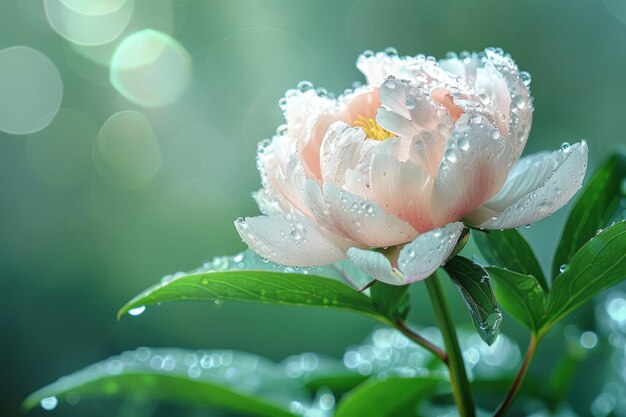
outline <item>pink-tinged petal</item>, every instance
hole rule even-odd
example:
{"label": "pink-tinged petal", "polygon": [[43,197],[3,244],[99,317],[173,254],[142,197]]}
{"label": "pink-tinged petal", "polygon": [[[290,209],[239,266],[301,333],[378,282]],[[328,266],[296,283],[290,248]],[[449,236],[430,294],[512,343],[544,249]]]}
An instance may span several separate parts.
{"label": "pink-tinged petal", "polygon": [[520,72],[517,66],[510,56],[498,48],[488,48],[482,53],[465,54],[460,58],[453,54],[445,59],[439,61],[440,67],[449,73],[458,77],[457,84],[465,84],[462,93],[455,98],[454,103],[465,109],[470,109],[472,113],[479,113],[490,119],[498,128],[502,136],[508,138],[511,142],[511,148],[516,160],[520,156],[528,137],[532,120],[532,99],[528,88],[529,80],[528,74]]}
{"label": "pink-tinged petal", "polygon": [[[491,89],[484,89],[488,92],[492,90],[494,96],[492,100],[502,114],[509,115],[507,137],[510,142],[516,161],[520,156],[527,141],[531,126],[533,106],[529,88],[530,79],[528,74],[520,72],[518,67],[510,56],[495,48],[486,48],[485,53],[488,63],[495,68],[506,86],[506,90],[496,81],[498,77],[488,76],[494,84]],[[488,82],[477,83],[480,88]],[[484,67],[489,68],[488,64]]]}
{"label": "pink-tinged petal", "polygon": [[374,118],[376,114],[376,110],[380,107],[379,89],[371,86],[362,86],[353,91],[349,90],[338,98],[338,112],[335,120],[339,120],[351,125],[362,116],[365,118]]}
{"label": "pink-tinged petal", "polygon": [[[391,263],[386,256],[376,251],[357,248],[353,247],[348,249],[346,255],[360,270],[373,279],[370,281],[377,280],[394,285],[402,285],[408,283],[403,275],[397,269],[392,267]],[[366,282],[363,287],[367,286],[368,282]]]}
{"label": "pink-tinged petal", "polygon": [[[404,124],[413,127],[412,134],[405,135],[410,137],[414,134],[424,129],[436,131],[440,123],[445,123],[451,126],[452,122],[449,116],[440,111],[440,107],[433,98],[430,87],[418,86],[411,82],[404,80],[388,79],[380,86],[380,93],[381,103],[385,110],[393,113],[405,120]],[[401,122],[400,119],[390,119],[389,115],[379,111],[379,115],[384,114],[380,120],[376,118],[381,126],[395,133],[393,129],[398,128],[405,130],[408,128],[402,125],[396,126],[396,124]],[[388,126],[387,120],[393,123]]]}
{"label": "pink-tinged petal", "polygon": [[448,142],[434,182],[431,208],[436,226],[460,220],[466,214],[477,208],[498,192],[504,183],[512,165],[510,145],[508,141],[500,137],[498,130],[482,116],[464,114],[457,123],[454,132]]}
{"label": "pink-tinged petal", "polygon": [[341,121],[351,126],[361,116],[367,118],[375,118],[376,109],[380,107],[380,102],[377,88],[365,86],[345,95],[340,96],[337,100],[324,98],[326,104],[323,108],[312,112],[306,120],[306,123],[302,122],[293,127],[300,132],[299,137],[304,139],[298,140],[299,154],[304,168],[308,178],[322,180],[322,168],[320,164],[321,147],[330,124]]}
{"label": "pink-tinged petal", "polygon": [[536,189],[551,176],[553,172],[557,169],[560,163],[560,158],[554,156],[552,152],[541,152],[520,159],[510,172],[506,181],[498,193],[482,206],[494,211],[500,212],[527,194]]}
{"label": "pink-tinged petal", "polygon": [[430,210],[429,200],[432,186],[432,181],[428,174],[418,165],[410,161],[400,162],[394,152],[393,147],[388,146],[386,152],[383,146],[390,142],[389,140],[380,145],[381,150],[374,153],[369,170],[364,176],[354,171],[347,171],[345,189],[369,200],[376,202],[388,213],[393,214],[412,225],[419,232],[431,230],[433,226]]}
{"label": "pink-tinged petal", "polygon": [[428,277],[440,266],[445,262],[452,252],[461,234],[463,227],[462,222],[456,222],[420,235],[411,242],[405,245],[400,252],[398,259],[398,268],[403,273],[406,278],[406,283],[422,280]]}
{"label": "pink-tinged petal", "polygon": [[360,127],[352,127],[342,122],[335,122],[329,128],[322,144],[321,155],[321,169],[324,182],[332,183],[341,186],[345,180],[345,172],[350,169],[355,169],[369,166],[369,160],[372,153],[379,142],[374,140],[367,140],[365,132]]}
{"label": "pink-tinged petal", "polygon": [[[523,164],[527,169],[522,175],[542,177],[541,182],[531,179],[523,184],[527,193],[520,198],[518,190],[506,189],[510,193],[506,196],[500,195],[497,201],[498,206],[504,205],[504,201],[510,201],[510,205],[502,210],[498,215],[480,223],[474,225],[479,228],[490,229],[504,229],[513,228],[533,223],[548,216],[566,204],[573,196],[582,184],[586,170],[588,154],[587,142],[583,141],[554,152],[549,155],[531,159],[535,162]],[[546,177],[545,166],[556,166]],[[556,162],[545,164],[541,162],[548,158]],[[535,188],[531,188],[539,182],[541,183]],[[485,206],[490,209],[489,201]]]}
{"label": "pink-tinged petal", "polygon": [[385,247],[392,246],[412,240],[418,233],[410,224],[387,212],[375,202],[360,197],[332,184],[325,183],[322,192],[317,184],[309,180],[305,186],[304,198],[308,208],[317,222],[325,228],[350,240],[357,242],[362,246],[373,247]]}
{"label": "pink-tinged petal", "polygon": [[297,144],[298,153],[301,158],[303,167],[308,177],[321,179],[319,164],[319,148],[326,129],[334,119],[331,115],[335,110],[337,104],[335,100],[327,97],[318,95],[315,89],[311,88],[307,90],[292,89],[287,92],[282,103],[289,139]]}
{"label": "pink-tinged petal", "polygon": [[235,223],[236,228],[241,237],[248,245],[250,249],[274,262],[289,266],[316,266],[329,264],[345,258],[345,250],[355,244],[322,229],[306,217],[294,214],[275,214],[268,216],[260,216],[243,219],[238,219]]}
{"label": "pink-tinged petal", "polygon": [[376,120],[384,128],[396,134],[402,138],[402,146],[398,158],[403,161],[409,159],[421,165],[431,176],[435,175],[446,141],[452,130],[453,121],[449,114],[438,105],[433,99],[429,88],[416,86],[411,82],[389,79],[383,83],[380,89],[382,107],[378,112]]}

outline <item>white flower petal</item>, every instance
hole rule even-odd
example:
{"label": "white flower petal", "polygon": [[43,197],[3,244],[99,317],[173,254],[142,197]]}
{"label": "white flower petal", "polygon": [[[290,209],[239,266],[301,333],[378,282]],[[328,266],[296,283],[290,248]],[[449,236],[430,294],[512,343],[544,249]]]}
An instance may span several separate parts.
{"label": "white flower petal", "polygon": [[298,153],[301,158],[303,167],[308,176],[314,178],[320,178],[319,155],[319,149],[326,129],[333,120],[332,114],[337,104],[335,100],[325,96],[319,96],[313,87],[307,90],[295,89],[289,90],[285,96],[283,106],[289,139],[297,145]]}
{"label": "white flower petal", "polygon": [[500,212],[527,194],[539,187],[546,179],[550,177],[559,164],[559,158],[555,157],[551,152],[541,152],[520,159],[510,172],[506,181],[498,193],[483,205],[493,211]]}
{"label": "white flower petal", "polygon": [[504,183],[512,165],[510,145],[508,141],[499,136],[498,129],[482,116],[463,114],[457,123],[453,135],[448,141],[433,187],[432,204],[431,208],[436,225],[443,225],[461,218],[481,205],[498,192]]}
{"label": "white flower petal", "polygon": [[238,219],[235,223],[236,228],[241,237],[248,245],[250,249],[274,262],[289,266],[317,266],[332,263],[344,258],[346,249],[355,244],[321,229],[316,224],[306,217],[294,214],[276,214],[268,216],[260,216],[243,219]]}
{"label": "white flower petal", "polygon": [[324,227],[364,246],[373,247],[381,247],[392,246],[412,240],[418,233],[410,224],[387,212],[375,202],[365,199],[329,183],[324,184],[323,193],[315,182],[309,180],[305,186],[304,198],[308,208],[317,222]]}
{"label": "white flower petal", "polygon": [[[532,122],[532,114],[533,108],[531,95],[527,83],[530,81],[522,79],[522,74],[516,64],[510,56],[497,49],[491,48],[486,48],[485,53],[486,57],[491,65],[496,69],[506,85],[506,90],[499,85],[496,77],[489,76],[490,81],[496,84],[492,88],[494,92],[494,102],[499,108],[502,114],[509,115],[508,126],[508,133],[507,137],[511,144],[515,156],[514,162],[520,157],[528,138]],[[479,82],[477,87],[482,87]]]}
{"label": "white flower petal", "polygon": [[413,282],[427,278],[440,266],[445,262],[452,252],[461,234],[463,227],[462,222],[456,222],[420,235],[410,243],[406,244],[400,252],[398,259],[398,266],[400,270],[407,278],[407,283]]}
{"label": "white flower petal", "polygon": [[[557,162],[546,165],[555,167],[546,178],[545,173],[545,163],[523,164],[529,169],[523,175],[543,177],[543,181],[534,189],[529,190],[529,185],[535,185],[538,181],[530,180],[525,184],[527,193],[507,207],[497,216],[476,225],[476,227],[487,229],[504,229],[513,228],[533,223],[553,213],[567,203],[573,196],[582,184],[587,166],[588,148],[586,142],[582,141],[563,149],[559,149],[543,159],[549,158]],[[517,197],[518,193],[511,192],[510,197]],[[489,202],[485,205],[489,208]],[[502,199],[498,202],[502,204]]]}
{"label": "white flower petal", "polygon": [[[386,151],[377,151],[373,155],[369,171],[366,175],[359,175],[353,171],[346,172],[346,189],[366,199],[376,202],[387,212],[396,216],[409,223],[419,232],[431,230],[433,226],[430,210],[429,201],[432,185],[432,181],[428,174],[418,165],[410,161],[400,162],[394,153],[394,147],[388,147]],[[384,144],[392,141],[387,139]]]}
{"label": "white flower petal", "polygon": [[379,52],[375,53],[367,52],[360,55],[357,60],[356,66],[366,78],[367,84],[374,86],[378,86],[390,75],[402,78],[406,78],[407,73],[406,69],[407,63],[411,62],[414,58],[406,57],[401,57],[396,54],[391,54],[384,52]]}
{"label": "white flower petal", "polygon": [[266,215],[282,213],[283,210],[277,197],[269,190],[265,188],[262,188],[251,194],[253,198],[257,204],[262,214]]}
{"label": "white flower petal", "polygon": [[[407,283],[405,278],[397,269],[393,268],[387,257],[377,251],[361,249],[354,247],[348,249],[346,255],[359,269],[372,278],[372,281],[377,280],[394,285],[401,285]],[[366,282],[364,288],[368,283]]]}
{"label": "white flower petal", "polygon": [[322,144],[321,153],[321,167],[323,179],[326,182],[335,184],[341,186],[345,180],[345,172],[349,169],[355,169],[369,166],[369,162],[371,154],[380,142],[373,140],[366,140],[366,134],[361,128],[349,126],[343,122],[335,122],[329,127]]}

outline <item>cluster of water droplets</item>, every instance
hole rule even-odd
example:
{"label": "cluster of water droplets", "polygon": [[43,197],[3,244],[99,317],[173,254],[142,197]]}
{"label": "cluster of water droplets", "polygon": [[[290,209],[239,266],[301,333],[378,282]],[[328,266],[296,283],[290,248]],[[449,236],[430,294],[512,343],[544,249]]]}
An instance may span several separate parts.
{"label": "cluster of water droplets", "polygon": [[[372,280],[362,272],[351,262],[347,260],[341,261],[331,265],[323,266],[300,267],[296,266],[287,266],[272,262],[268,259],[260,256],[251,250],[247,250],[232,256],[218,256],[204,263],[199,267],[186,272],[178,272],[163,276],[159,285],[164,286],[190,275],[205,274],[213,272],[236,271],[274,271],[284,273],[294,273],[306,275],[311,274],[340,281],[348,284],[357,290],[362,288]],[[146,312],[146,306],[141,305],[130,309],[127,313],[132,316],[138,316]],[[210,283],[210,279],[204,279],[200,282],[205,285]],[[216,304],[220,304],[221,300],[216,300]]]}
{"label": "cluster of water droplets", "polygon": [[[433,376],[446,377],[447,372],[442,363],[427,351],[416,345],[398,331],[387,328],[378,328],[362,344],[348,348],[340,360],[311,353],[292,356],[277,364],[252,354],[228,350],[193,350],[143,347],[113,357],[58,380],[41,394],[45,396],[40,402],[43,409],[52,410],[58,405],[62,396],[70,406],[80,401],[80,388],[87,384],[105,383],[109,393],[121,393],[129,389],[111,378],[119,375],[146,374],[177,376],[197,382],[224,386],[234,391],[265,399],[303,417],[330,417],[333,413],[336,400],[332,393],[324,388],[318,390],[313,398],[304,384],[331,376],[355,376],[385,378],[390,376],[413,377]],[[470,377],[484,379],[500,378],[514,372],[521,358],[519,349],[505,336],[501,335],[493,346],[486,346],[474,332],[461,330],[459,334],[462,351]],[[442,345],[441,334],[437,328],[430,327],[419,330],[420,334],[437,344]],[[46,392],[63,394],[47,395]]]}
{"label": "cluster of water droplets", "polygon": [[[601,340],[607,338],[611,351],[608,356],[605,371],[608,375],[604,378],[604,383],[590,407],[591,414],[595,417],[615,416],[620,417],[626,416],[626,292],[619,290],[614,290],[609,293],[604,300],[596,305],[596,313],[597,327],[602,336]],[[597,336],[591,340],[586,340],[587,344],[593,342],[590,346],[594,347],[600,342]],[[581,345],[585,342],[581,338]]]}
{"label": "cluster of water droplets", "polygon": [[[363,344],[351,347],[344,354],[343,361],[346,368],[365,376],[374,376],[383,377],[393,375],[411,377],[445,375],[446,371],[442,364],[430,353],[412,342],[404,335],[394,329],[382,328],[374,331]],[[500,335],[492,346],[487,346],[475,332],[462,330],[460,334],[460,343],[467,370],[471,377],[483,379],[492,379],[513,373],[521,359],[520,349],[506,336]],[[432,326],[419,330],[419,334],[438,345],[443,346],[440,331]]]}
{"label": "cluster of water droplets", "polygon": [[[219,350],[201,350],[193,351],[181,349],[141,347],[134,351],[125,352],[60,379],[45,389],[50,392],[63,393],[68,403],[76,403],[77,391],[82,385],[104,383],[108,393],[122,392],[133,388],[109,378],[120,375],[146,374],[176,376],[193,380],[199,383],[216,384],[244,394],[260,397],[289,410],[295,400],[306,405],[307,410],[318,408],[311,401],[307,391],[297,384],[286,384],[283,367],[258,356],[237,351]],[[47,396],[40,401],[41,407],[46,410],[53,410],[59,403],[59,396]],[[298,414],[308,417],[323,417],[327,414],[308,414],[303,412]],[[143,389],[139,383],[136,389]],[[322,403],[328,404],[327,397]]]}

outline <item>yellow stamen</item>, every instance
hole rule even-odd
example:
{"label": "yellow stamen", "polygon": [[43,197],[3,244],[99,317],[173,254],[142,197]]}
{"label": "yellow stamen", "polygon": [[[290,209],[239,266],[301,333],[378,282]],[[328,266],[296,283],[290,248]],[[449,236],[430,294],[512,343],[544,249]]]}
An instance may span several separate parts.
{"label": "yellow stamen", "polygon": [[367,138],[382,141],[397,136],[383,128],[378,124],[374,118],[366,118],[362,115],[358,115],[358,120],[353,122],[353,126],[361,128],[366,134]]}

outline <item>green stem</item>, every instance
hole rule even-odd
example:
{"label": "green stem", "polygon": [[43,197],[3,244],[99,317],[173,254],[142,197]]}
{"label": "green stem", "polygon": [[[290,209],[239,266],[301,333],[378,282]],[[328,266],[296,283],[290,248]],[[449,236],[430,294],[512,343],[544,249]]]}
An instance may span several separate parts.
{"label": "green stem", "polygon": [[494,414],[494,417],[501,417],[505,415],[512,405],[521,387],[526,374],[530,366],[540,339],[532,332],[529,343],[523,362],[509,391],[504,399]]}
{"label": "green stem", "polygon": [[464,364],[457,337],[456,332],[443,288],[439,280],[438,272],[436,272],[425,280],[435,314],[444,342],[448,357],[448,364],[454,399],[461,417],[475,417],[475,408],[470,386],[468,381]]}
{"label": "green stem", "polygon": [[395,322],[395,327],[404,334],[404,335],[415,343],[421,346],[430,352],[442,361],[447,366],[449,365],[447,353],[437,346],[412,330],[406,326],[406,324],[402,320],[398,319]]}

